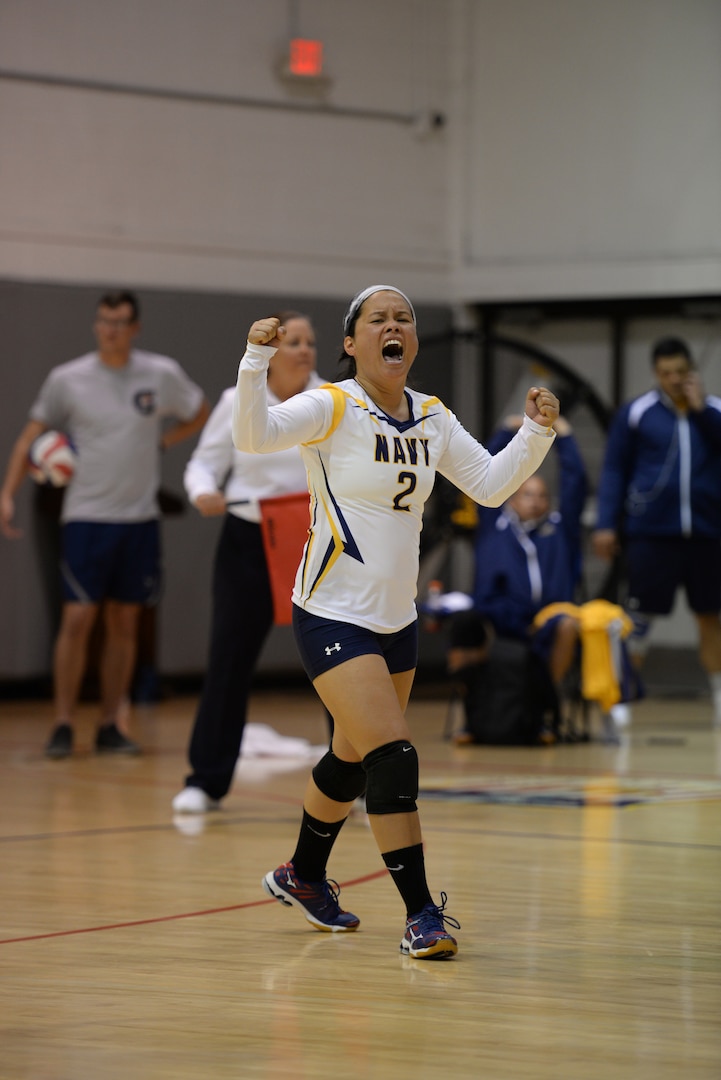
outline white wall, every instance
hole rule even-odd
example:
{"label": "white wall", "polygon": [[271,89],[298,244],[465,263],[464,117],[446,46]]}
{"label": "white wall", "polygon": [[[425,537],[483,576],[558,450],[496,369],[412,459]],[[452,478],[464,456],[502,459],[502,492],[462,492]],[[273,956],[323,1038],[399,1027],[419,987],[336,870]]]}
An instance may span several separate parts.
{"label": "white wall", "polygon": [[716,0],[470,0],[460,5],[468,22],[459,62],[466,76],[456,91],[464,104],[464,134],[455,144],[462,156],[456,228],[463,229],[453,288],[455,299],[649,295],[721,290],[721,62],[721,4]]}
{"label": "white wall", "polygon": [[[282,0],[127,0],[121,5],[85,0],[2,0],[0,14],[0,134],[3,198],[0,202],[0,276],[63,281],[118,281],[258,292],[284,291],[345,297],[372,278],[397,278],[418,298],[445,299],[448,286],[447,153],[445,133],[422,138],[413,119],[430,108],[447,111],[446,71],[448,4],[434,0],[311,0],[299,5],[301,35],[323,37],[331,85],[313,113],[293,108],[317,100],[289,89],[276,76],[276,64],[290,37],[289,4]],[[7,77],[9,73],[226,97],[230,103],[109,92]]]}
{"label": "white wall", "polygon": [[[101,281],[344,296],[371,276],[394,276],[420,299],[473,301],[492,298],[696,293],[721,290],[721,141],[717,114],[721,93],[721,4],[716,0],[394,0],[129,0],[120,5],[87,0],[3,0],[0,9],[0,181],[0,277],[64,281]],[[290,90],[275,73],[290,34],[293,11],[300,35],[322,37],[331,84],[322,96]],[[7,77],[12,74],[209,96],[205,101],[114,93]],[[447,116],[447,126],[424,137],[412,119],[433,111]],[[293,108],[317,104],[314,113]]]}

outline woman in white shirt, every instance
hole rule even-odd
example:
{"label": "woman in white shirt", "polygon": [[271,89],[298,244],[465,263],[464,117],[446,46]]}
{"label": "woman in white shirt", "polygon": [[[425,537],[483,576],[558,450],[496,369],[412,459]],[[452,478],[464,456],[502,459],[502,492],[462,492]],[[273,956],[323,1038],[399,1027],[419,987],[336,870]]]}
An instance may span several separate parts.
{"label": "woman in white shirt", "polygon": [[336,722],[331,749],[314,768],[306,792],[298,844],[292,859],[264,877],[265,890],[284,904],[298,906],[317,930],[355,931],[360,919],[339,907],[337,885],[326,878],[326,864],[334,841],[355,800],[365,790],[370,825],[385,863],[406,905],[406,927],[400,950],[419,959],[451,958],[458,946],[444,924],[459,925],[443,913],[446,897],[434,904],[426,880],[418,808],[418,760],[405,715],[416,667],[417,629],[415,598],[423,508],[438,471],[478,502],[499,506],[540,464],[553,441],[552,423],[558,415],[558,401],[548,389],[533,387],[527,395],[524,424],[502,452],[492,457],[437,398],[407,389],[406,380],[418,350],[415,313],[409,298],[395,287],[376,284],[355,296],[344,318],[344,350],[353,378],[297,396],[269,409],[264,388],[267,367],[285,338],[277,318],[262,319],[252,325],[239,371],[233,410],[234,445],[249,452],[270,453],[300,445],[311,491],[311,527],[293,591],[295,637],[309,678]]}
{"label": "woman in white shirt", "polygon": [[[297,447],[265,455],[241,452],[232,445],[231,423],[234,388],[225,390],[203,429],[197,446],[186,467],[184,481],[189,500],[204,517],[225,516],[214,559],[212,621],[207,670],[191,736],[188,753],[192,771],[172,803],[176,813],[203,813],[216,808],[231,788],[245,724],[248,698],[257,659],[273,624],[273,602],[261,531],[261,500],[296,492],[307,492],[306,474]],[[305,390],[322,385],[323,380],[317,375],[315,334],[309,317],[289,310],[277,316],[286,333],[263,384],[268,403],[274,406]]]}

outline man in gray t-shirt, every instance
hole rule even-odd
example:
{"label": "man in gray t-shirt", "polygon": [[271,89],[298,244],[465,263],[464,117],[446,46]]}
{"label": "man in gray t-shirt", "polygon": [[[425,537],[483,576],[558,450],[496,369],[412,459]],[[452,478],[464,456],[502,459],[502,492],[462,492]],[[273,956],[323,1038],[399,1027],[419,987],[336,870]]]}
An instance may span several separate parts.
{"label": "man in gray t-shirt", "polygon": [[[45,431],[58,430],[70,437],[77,453],[75,471],[64,497],[62,515],[62,562],[63,610],[53,661],[56,713],[56,726],[45,749],[50,758],[69,756],[73,747],[72,719],[85,669],[88,639],[100,605],[104,604],[105,628],[104,655],[101,662],[102,716],[95,743],[97,751],[136,754],[139,749],[118,726],[118,713],[127,697],[135,661],[138,622],[141,610],[157,593],[160,577],[159,510],[157,496],[160,479],[159,452],[200,431],[210,411],[204,393],[173,359],[132,348],[140,328],[138,300],[130,291],[103,295],[98,304],[94,329],[98,350],[52,369],[30,410],[29,419],[13,447],[0,494],[0,531],[10,539],[22,535],[14,526],[15,495],[27,473],[32,442]],[[174,417],[178,423],[164,430],[165,419]]]}

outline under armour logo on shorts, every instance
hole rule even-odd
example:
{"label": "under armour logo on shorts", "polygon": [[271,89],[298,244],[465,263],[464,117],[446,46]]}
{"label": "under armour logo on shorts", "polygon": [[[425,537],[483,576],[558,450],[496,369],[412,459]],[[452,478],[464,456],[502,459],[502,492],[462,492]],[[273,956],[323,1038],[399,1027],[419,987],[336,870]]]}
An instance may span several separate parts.
{"label": "under armour logo on shorts", "polygon": [[333,651],[341,651],[341,644],[337,642],[334,645],[325,647],[325,652],[327,656],[330,656]]}

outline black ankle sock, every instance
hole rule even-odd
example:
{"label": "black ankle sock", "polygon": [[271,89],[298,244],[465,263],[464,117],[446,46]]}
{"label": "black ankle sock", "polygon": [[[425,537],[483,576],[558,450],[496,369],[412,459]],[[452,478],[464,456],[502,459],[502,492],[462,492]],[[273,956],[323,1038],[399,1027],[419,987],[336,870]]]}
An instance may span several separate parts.
{"label": "black ankle sock", "polygon": [[302,879],[311,882],[323,881],[325,875],[327,862],[334,843],[346,819],[330,823],[320,821],[304,811],[296,848],[291,860],[298,876]]}
{"label": "black ankle sock", "polygon": [[416,914],[428,903],[433,903],[426,881],[423,848],[423,844],[418,844],[382,854],[382,857],[405,903],[408,916]]}

